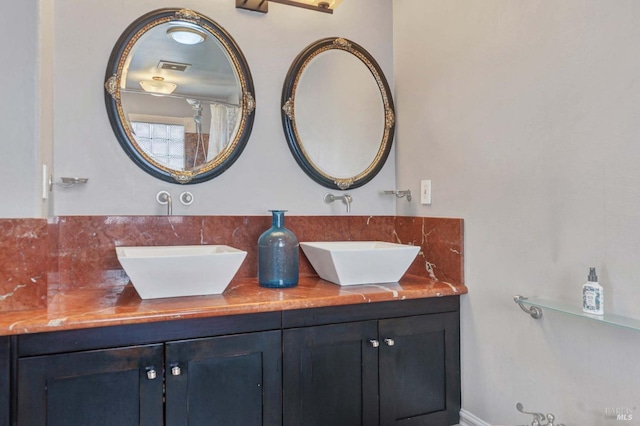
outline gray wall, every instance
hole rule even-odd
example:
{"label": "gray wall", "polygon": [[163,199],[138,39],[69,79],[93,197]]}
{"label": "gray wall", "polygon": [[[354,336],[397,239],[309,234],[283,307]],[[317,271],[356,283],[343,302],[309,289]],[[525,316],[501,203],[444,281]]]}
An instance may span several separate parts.
{"label": "gray wall", "polygon": [[617,422],[604,419],[606,408],[636,408],[631,424],[640,424],[640,364],[636,361],[640,346],[639,333],[547,311],[539,322],[524,314],[511,299],[516,294],[557,299],[581,306],[581,289],[591,265],[597,267],[605,292],[605,311],[640,318],[640,263],[637,258],[640,252],[640,71],[640,2],[632,1],[567,0],[560,2],[536,0],[394,0],[394,58],[398,115],[397,154],[397,185],[418,190],[419,179],[433,179],[433,203],[430,207],[398,202],[398,214],[465,218],[465,274],[470,293],[462,299],[462,359],[463,409],[492,424],[529,424],[531,419],[517,413],[514,405],[521,401],[526,408],[555,413],[558,421],[571,425],[602,425]]}
{"label": "gray wall", "polygon": [[[288,209],[291,214],[346,214],[345,206],[339,203],[324,205],[323,196],[328,190],[311,181],[297,165],[286,144],[280,118],[280,100],[282,85],[290,64],[301,50],[317,39],[333,36],[349,38],[364,46],[379,62],[389,81],[393,82],[392,0],[352,0],[345,2],[331,15],[272,3],[267,15],[236,9],[234,0],[188,0],[180,4],[210,17],[230,33],[243,51],[251,69],[255,86],[257,107],[252,136],[240,159],[227,171],[213,180],[199,185],[181,186],[162,182],[145,173],[129,160],[113,135],[105,110],[102,87],[108,58],[117,38],[132,21],[150,10],[176,6],[173,1],[139,0],[120,2],[56,0],[55,7],[54,137],[56,177],[67,176],[89,177],[87,186],[69,189],[55,188],[55,214],[160,214],[166,210],[154,201],[157,191],[168,190],[177,198],[182,191],[189,190],[195,195],[195,201],[190,207],[174,204],[174,214],[267,214],[267,209]],[[369,184],[362,188],[348,191],[354,199],[351,215],[395,214],[395,198],[379,194],[382,190],[393,188],[395,183],[395,159],[393,153],[382,172]]]}
{"label": "gray wall", "polygon": [[9,9],[4,11],[0,20],[0,37],[4,42],[0,45],[0,55],[3,65],[0,77],[0,133],[2,152],[0,156],[0,217],[37,217],[41,215],[39,150],[38,131],[38,92],[40,86],[38,80],[38,21],[39,13],[37,0],[25,0],[12,3]]}

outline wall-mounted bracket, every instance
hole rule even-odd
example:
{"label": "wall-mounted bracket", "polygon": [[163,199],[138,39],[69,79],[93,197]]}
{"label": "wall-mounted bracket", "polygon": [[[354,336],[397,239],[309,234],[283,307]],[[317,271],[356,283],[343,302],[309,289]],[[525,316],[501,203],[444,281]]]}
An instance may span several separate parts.
{"label": "wall-mounted bracket", "polygon": [[384,189],[383,194],[390,194],[394,195],[398,198],[402,198],[406,196],[408,202],[409,200],[409,203],[412,199],[411,191],[409,190],[385,190]]}
{"label": "wall-mounted bracket", "polygon": [[555,417],[552,413],[547,414],[531,412],[524,411],[523,405],[519,401],[516,405],[516,409],[520,412],[524,414],[533,415],[533,421],[530,425],[541,426],[567,426],[564,424],[554,424]]}
{"label": "wall-mounted bracket", "polygon": [[268,13],[268,0],[236,0],[236,8],[240,8],[252,11],[264,13]]}
{"label": "wall-mounted bracket", "polygon": [[263,13],[268,13],[268,2],[270,1],[286,5],[332,14],[333,10],[330,6],[331,3],[327,1],[320,1],[316,3],[302,0],[236,0],[236,8],[240,8]]}
{"label": "wall-mounted bracket", "polygon": [[79,184],[86,184],[89,180],[88,178],[74,177],[61,177],[61,183],[54,182],[53,175],[49,175],[48,181],[49,191],[53,191],[53,186],[56,185],[60,186],[64,188],[69,188]]}
{"label": "wall-mounted bracket", "polygon": [[525,307],[523,302],[527,300],[527,298],[517,294],[514,298],[514,302],[518,304],[523,311],[529,314],[532,318],[536,319],[540,319],[542,317],[543,313],[541,308],[535,306]]}

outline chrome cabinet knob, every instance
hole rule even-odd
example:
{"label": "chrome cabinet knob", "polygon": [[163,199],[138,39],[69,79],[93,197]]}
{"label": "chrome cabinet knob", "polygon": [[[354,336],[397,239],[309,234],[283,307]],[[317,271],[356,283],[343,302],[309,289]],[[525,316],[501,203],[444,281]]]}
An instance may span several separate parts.
{"label": "chrome cabinet knob", "polygon": [[395,345],[395,341],[393,339],[389,338],[385,338],[384,341],[387,345],[388,346],[393,346]]}
{"label": "chrome cabinet knob", "polygon": [[173,376],[177,376],[181,375],[181,370],[179,366],[173,366],[171,369],[171,373]]}
{"label": "chrome cabinet knob", "polygon": [[380,344],[378,340],[372,339],[373,340],[369,340],[370,345],[374,348],[378,348]]}
{"label": "chrome cabinet knob", "polygon": [[146,374],[148,379],[151,380],[152,380],[156,379],[157,375],[156,371],[153,369],[149,369]]}

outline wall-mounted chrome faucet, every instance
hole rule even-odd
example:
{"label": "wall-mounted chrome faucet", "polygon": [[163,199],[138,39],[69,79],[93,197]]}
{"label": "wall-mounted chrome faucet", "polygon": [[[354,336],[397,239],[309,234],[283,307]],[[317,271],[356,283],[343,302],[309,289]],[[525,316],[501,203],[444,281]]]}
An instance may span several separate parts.
{"label": "wall-mounted chrome faucet", "polygon": [[[156,199],[159,204],[163,205],[167,205],[167,215],[172,216],[172,204],[173,200],[172,197],[168,191],[161,191],[157,193]],[[180,194],[179,199],[181,203],[185,206],[191,205],[194,201],[194,197],[192,193],[185,191]]]}
{"label": "wall-mounted chrome faucet", "polygon": [[342,200],[344,204],[346,204],[348,214],[350,211],[351,202],[353,201],[352,197],[348,194],[343,194],[345,195],[338,196],[328,193],[327,192],[324,196],[324,201],[327,205],[337,200]]}
{"label": "wall-mounted chrome faucet", "polygon": [[166,191],[159,191],[156,197],[157,202],[162,205],[167,205],[167,215],[170,216],[172,215],[172,198],[170,194]]}

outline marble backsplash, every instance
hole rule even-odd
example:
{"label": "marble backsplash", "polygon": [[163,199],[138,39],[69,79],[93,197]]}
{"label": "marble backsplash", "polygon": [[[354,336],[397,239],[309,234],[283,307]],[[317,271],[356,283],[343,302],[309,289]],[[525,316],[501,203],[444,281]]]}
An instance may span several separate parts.
{"label": "marble backsplash", "polygon": [[50,243],[47,220],[43,219],[1,219],[0,224],[0,312],[14,310],[20,310],[46,307],[47,302],[49,261]]}
{"label": "marble backsplash", "polygon": [[[225,244],[247,251],[247,256],[236,276],[240,278],[255,277],[257,273],[257,239],[271,224],[270,216],[61,216],[48,219],[0,219],[0,312],[40,308],[46,306],[47,296],[63,290],[101,286],[125,286],[129,281],[117,259],[114,247],[132,245],[166,245]],[[453,283],[464,283],[463,266],[463,223],[460,219],[382,216],[286,216],[285,226],[294,232],[300,241],[375,240],[420,245],[422,249],[408,272],[412,274]],[[301,251],[300,275],[314,274],[313,269]]]}

